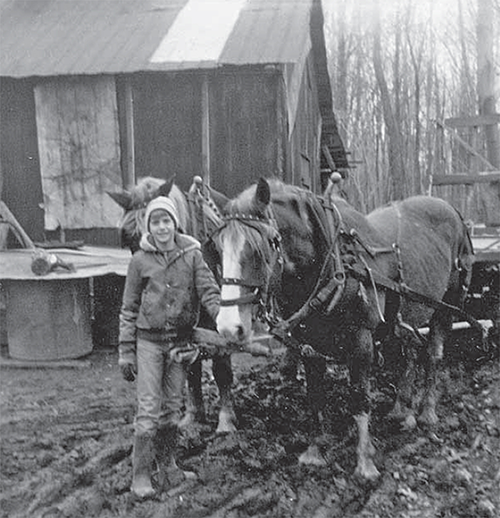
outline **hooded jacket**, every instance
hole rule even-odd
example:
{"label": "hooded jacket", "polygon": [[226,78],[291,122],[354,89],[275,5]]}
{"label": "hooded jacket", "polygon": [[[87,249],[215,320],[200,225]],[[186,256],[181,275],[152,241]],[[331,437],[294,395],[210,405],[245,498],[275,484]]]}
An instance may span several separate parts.
{"label": "hooded jacket", "polygon": [[152,340],[160,340],[166,337],[188,337],[193,327],[198,324],[200,305],[204,306],[210,316],[215,320],[219,311],[220,291],[213,274],[203,259],[200,243],[190,236],[175,233],[175,250],[165,253],[158,250],[151,235],[144,234],[140,243],[140,250],[134,254],[129,264],[125,285],[120,315],[119,334],[119,343],[136,342],[137,336]]}

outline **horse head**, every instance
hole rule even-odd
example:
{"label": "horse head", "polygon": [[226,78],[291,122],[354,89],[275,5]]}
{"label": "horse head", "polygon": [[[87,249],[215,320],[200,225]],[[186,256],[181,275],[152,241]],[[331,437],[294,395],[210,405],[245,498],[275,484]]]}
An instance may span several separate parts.
{"label": "horse head", "polygon": [[219,332],[230,339],[238,342],[245,343],[251,340],[253,324],[260,310],[265,309],[271,286],[280,281],[283,264],[283,254],[281,244],[281,237],[274,214],[269,183],[262,178],[258,183],[249,188],[227,204],[223,216],[223,223],[216,232],[213,238],[219,251],[222,264],[221,295],[221,306],[217,322]]}
{"label": "horse head", "polygon": [[130,191],[126,190],[119,192],[108,192],[109,196],[124,209],[124,214],[118,225],[120,236],[120,243],[123,248],[130,248],[132,253],[138,250],[140,238],[144,230],[143,221],[146,206],[153,199],[159,196],[168,196],[176,206],[179,218],[179,231],[186,233],[196,238],[203,244],[211,234],[221,223],[220,207],[225,204],[228,200],[224,195],[210,188],[204,184],[200,177],[195,177],[193,184],[186,196],[174,182],[174,176],[167,180],[151,177],[143,177]]}
{"label": "horse head", "polygon": [[183,206],[183,202],[177,187],[174,184],[174,176],[165,182],[165,180],[148,176],[141,179],[138,182],[130,191],[124,190],[117,192],[106,192],[124,210],[124,214],[118,224],[121,248],[129,248],[133,254],[139,247],[140,238],[144,230],[143,225],[143,221],[146,207],[151,200],[159,196],[169,196],[174,202],[179,214],[180,225],[185,224],[185,216],[186,210]]}

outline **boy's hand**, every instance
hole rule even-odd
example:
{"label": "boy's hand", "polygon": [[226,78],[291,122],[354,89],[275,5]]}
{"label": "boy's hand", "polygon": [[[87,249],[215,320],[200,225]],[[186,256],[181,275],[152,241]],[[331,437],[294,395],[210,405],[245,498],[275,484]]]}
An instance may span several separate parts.
{"label": "boy's hand", "polygon": [[137,375],[137,365],[135,347],[135,343],[119,343],[119,355],[118,364],[121,370],[123,378],[127,381],[130,382],[134,381]]}

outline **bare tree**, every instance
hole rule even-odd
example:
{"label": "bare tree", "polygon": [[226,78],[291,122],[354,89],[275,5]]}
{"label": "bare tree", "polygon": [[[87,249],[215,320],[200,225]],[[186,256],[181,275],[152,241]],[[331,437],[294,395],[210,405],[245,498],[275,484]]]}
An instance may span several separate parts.
{"label": "bare tree", "polygon": [[[374,12],[374,25],[373,62],[376,80],[380,93],[380,98],[383,110],[383,114],[388,137],[387,146],[389,162],[389,173],[392,180],[392,197],[395,199],[401,199],[405,197],[404,181],[404,166],[402,158],[402,154],[403,146],[401,136],[401,132],[385,76],[382,57],[381,44],[380,9],[378,0]],[[396,48],[396,55],[400,49]]]}
{"label": "bare tree", "polygon": [[[433,176],[452,173],[485,171],[486,155],[494,164],[499,145],[496,134],[490,133],[486,139],[482,127],[471,125],[451,129],[443,122],[450,117],[469,117],[476,114],[483,114],[495,112],[495,101],[493,94],[494,45],[500,52],[500,38],[494,34],[498,29],[499,8],[498,0],[441,0],[416,2],[412,0],[357,2],[324,0],[324,6],[336,14],[329,17],[332,28],[330,34],[335,109],[341,113],[347,148],[356,167],[350,176],[346,188],[350,199],[359,209],[366,211],[393,199],[420,193],[432,193],[447,198],[476,222],[484,216],[484,202],[477,202],[477,186],[431,187]],[[479,54],[483,46],[488,52],[483,54],[486,65],[485,83],[476,82],[476,65],[481,69]],[[490,25],[479,30],[475,19],[486,19]],[[485,2],[487,14],[476,16],[480,2]],[[486,186],[487,190],[498,198],[496,191]],[[498,126],[492,126],[489,131],[498,131]]]}
{"label": "bare tree", "polygon": [[[493,40],[494,36],[493,25],[493,7],[492,0],[478,0],[477,29],[477,45],[478,77],[477,86],[479,109],[479,115],[489,115],[496,114],[495,81],[495,70],[493,56]],[[500,183],[497,182],[487,189],[481,188],[485,222],[490,225],[500,225]],[[498,123],[484,125],[487,158],[493,169],[500,170],[500,137]]]}

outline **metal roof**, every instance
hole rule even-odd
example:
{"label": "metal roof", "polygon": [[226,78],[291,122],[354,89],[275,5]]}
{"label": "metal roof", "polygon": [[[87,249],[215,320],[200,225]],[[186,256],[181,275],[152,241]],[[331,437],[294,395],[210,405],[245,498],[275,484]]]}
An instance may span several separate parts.
{"label": "metal roof", "polygon": [[272,64],[298,62],[310,43],[310,17],[313,0],[0,0],[0,76],[14,77],[128,73],[140,71],[210,68],[226,65]]}

